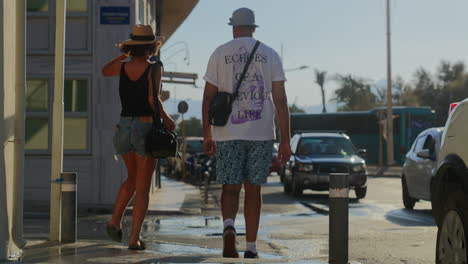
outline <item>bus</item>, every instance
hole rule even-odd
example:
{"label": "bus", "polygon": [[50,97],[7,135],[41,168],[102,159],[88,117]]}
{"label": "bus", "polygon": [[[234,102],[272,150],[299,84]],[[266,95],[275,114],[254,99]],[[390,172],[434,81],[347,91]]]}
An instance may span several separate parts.
{"label": "bus", "polygon": [[[293,134],[297,133],[315,131],[337,131],[346,133],[358,149],[367,149],[366,162],[369,164],[379,164],[379,140],[382,144],[381,156],[382,160],[386,162],[386,143],[385,138],[381,136],[385,127],[379,124],[379,119],[381,124],[385,123],[386,110],[385,106],[367,111],[339,112],[333,113],[311,114],[295,113],[291,114],[291,129]],[[424,130],[434,126],[435,122],[435,111],[428,107],[411,107],[395,106],[393,109],[394,123],[393,121],[394,151],[394,159],[397,164],[401,165],[404,163],[406,154],[418,134]]]}

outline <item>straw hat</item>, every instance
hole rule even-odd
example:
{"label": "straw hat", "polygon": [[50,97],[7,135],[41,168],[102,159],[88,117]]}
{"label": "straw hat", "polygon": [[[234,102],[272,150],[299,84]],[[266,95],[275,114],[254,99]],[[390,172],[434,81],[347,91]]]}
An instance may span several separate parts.
{"label": "straw hat", "polygon": [[156,43],[157,42],[164,39],[164,37],[160,36],[155,36],[153,32],[152,27],[149,25],[144,25],[138,24],[133,27],[133,31],[130,35],[130,39],[124,41],[118,44],[119,46],[124,45],[140,45]]}

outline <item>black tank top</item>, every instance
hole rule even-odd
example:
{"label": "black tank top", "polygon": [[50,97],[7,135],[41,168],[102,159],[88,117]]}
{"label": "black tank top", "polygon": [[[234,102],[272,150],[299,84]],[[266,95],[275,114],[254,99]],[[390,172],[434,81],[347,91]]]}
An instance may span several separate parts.
{"label": "black tank top", "polygon": [[124,68],[125,64],[123,62],[121,69],[119,87],[119,94],[121,102],[122,109],[121,116],[153,116],[153,110],[150,105],[148,100],[149,92],[148,72],[149,72],[153,64],[149,64],[143,74],[135,81],[131,80],[127,75]]}

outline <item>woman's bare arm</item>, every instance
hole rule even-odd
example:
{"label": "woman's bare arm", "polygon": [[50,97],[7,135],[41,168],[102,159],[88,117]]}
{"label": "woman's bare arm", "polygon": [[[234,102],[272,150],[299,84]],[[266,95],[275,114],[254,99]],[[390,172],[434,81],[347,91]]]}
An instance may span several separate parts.
{"label": "woman's bare arm", "polygon": [[128,57],[124,54],[121,54],[121,55],[115,58],[104,66],[102,70],[102,74],[105,76],[119,76],[122,63],[123,60],[127,58]]}
{"label": "woman's bare arm", "polygon": [[[151,69],[152,73],[154,74],[155,90],[157,94],[157,101],[159,108],[160,115],[163,120],[165,126],[170,129],[174,129],[175,128],[175,124],[171,117],[167,113],[164,108],[161,101],[160,96],[161,79],[162,77],[163,69],[160,64],[155,64],[157,65]],[[152,78],[150,73],[149,80],[149,89],[150,89],[149,93],[149,97],[148,99],[150,104],[154,111],[155,107],[153,95],[153,83]]]}

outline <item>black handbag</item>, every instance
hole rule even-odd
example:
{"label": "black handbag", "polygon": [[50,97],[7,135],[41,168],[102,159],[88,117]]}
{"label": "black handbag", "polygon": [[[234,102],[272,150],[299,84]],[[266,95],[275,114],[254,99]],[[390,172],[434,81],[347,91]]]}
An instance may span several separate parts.
{"label": "black handbag", "polygon": [[153,125],[151,129],[147,134],[145,140],[145,144],[146,152],[152,157],[156,159],[163,158],[174,157],[178,157],[178,147],[177,134],[174,132],[164,127],[162,122],[161,117],[158,100],[158,95],[156,91],[156,85],[154,73],[154,67],[151,71],[151,76],[153,93],[153,97],[155,108],[153,115]]}
{"label": "black handbag", "polygon": [[237,98],[238,94],[238,90],[245,76],[249,66],[260,43],[258,40],[249,56],[246,64],[240,77],[239,81],[237,83],[236,88],[233,94],[226,92],[218,92],[215,96],[210,103],[208,112],[209,118],[209,124],[215,126],[225,126],[228,121],[232,111],[232,107],[233,101]]}

